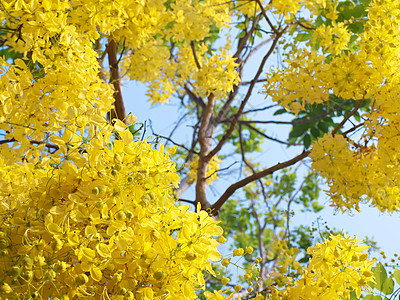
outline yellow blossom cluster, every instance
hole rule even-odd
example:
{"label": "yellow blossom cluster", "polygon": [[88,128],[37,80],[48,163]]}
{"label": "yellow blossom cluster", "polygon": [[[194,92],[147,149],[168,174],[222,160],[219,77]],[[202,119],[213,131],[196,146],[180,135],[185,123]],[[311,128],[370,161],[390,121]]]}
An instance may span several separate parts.
{"label": "yellow blossom cluster", "polygon": [[[217,156],[214,156],[208,165],[207,174],[207,183],[211,185],[214,180],[218,179],[218,173],[217,173],[220,167],[219,165],[221,161]],[[192,183],[196,181],[197,179],[197,173],[199,158],[197,155],[194,160],[190,162],[190,170],[188,173],[188,183]]]}
{"label": "yellow blossom cluster", "polygon": [[[368,202],[382,211],[398,211],[400,207],[399,187],[400,183],[400,167],[396,145],[399,141],[398,126],[400,119],[398,113],[400,109],[399,97],[400,93],[398,65],[400,54],[399,28],[393,20],[400,20],[399,1],[381,0],[383,1],[372,1],[367,10],[369,19],[363,20],[364,31],[357,36],[357,47],[350,49],[346,46],[349,36],[344,25],[349,24],[352,19],[340,24],[332,21],[332,26],[322,26],[313,31],[311,39],[318,40],[324,52],[306,47],[290,51],[286,59],[287,68],[268,74],[269,82],[266,86],[266,93],[288,109],[296,113],[304,109],[306,103],[322,103],[329,100],[329,93],[345,99],[353,99],[359,102],[370,101],[370,111],[362,115],[364,122],[359,125],[360,134],[353,139],[327,135],[314,144],[311,155],[314,170],[320,172],[327,181],[333,206],[343,210],[359,209],[359,202]],[[307,7],[315,13],[331,8],[330,1],[319,1],[313,9],[310,3]]]}
{"label": "yellow blossom cluster", "polygon": [[[213,238],[222,235],[222,230],[205,211],[192,212],[187,206],[174,206],[173,190],[179,182],[175,167],[162,145],[158,151],[148,141],[135,141],[127,126],[117,119],[111,124],[104,119],[113,102],[113,89],[98,76],[98,54],[91,48],[98,29],[117,35],[120,18],[129,18],[128,12],[118,6],[125,1],[99,3],[56,1],[3,1],[0,13],[10,31],[10,45],[25,56],[12,63],[0,59],[0,127],[6,138],[0,146],[0,255],[2,266],[0,272],[0,299],[66,299],[90,297],[96,299],[190,299],[196,297],[195,291],[204,286],[203,270],[213,273],[210,261],[219,261],[220,255],[216,248],[220,244]],[[144,19],[152,15],[149,5],[126,1],[126,5],[146,7]],[[96,15],[96,8],[104,14],[103,19]],[[128,117],[127,122],[133,123],[136,118]]]}
{"label": "yellow blossom cluster", "polygon": [[291,15],[294,15],[299,12],[300,9],[303,4],[304,1],[298,0],[290,0],[286,1],[273,1],[269,2],[267,8],[271,10],[275,14],[284,16],[286,19],[290,19]]}
{"label": "yellow blossom cluster", "polygon": [[282,299],[335,299],[339,297],[346,299],[350,299],[350,292],[354,290],[359,298],[362,290],[369,291],[370,289],[366,282],[373,280],[373,272],[371,271],[374,260],[368,259],[368,254],[364,252],[369,246],[360,246],[356,238],[351,238],[346,235],[332,235],[327,239],[306,251],[312,256],[308,266],[301,279],[295,281],[293,286],[286,289],[282,294]]}
{"label": "yellow blossom cluster", "polygon": [[[203,286],[205,282],[200,272],[205,269],[211,272],[210,260],[219,260],[220,256],[216,248],[219,244],[211,237],[222,235],[222,230],[206,212],[192,213],[187,206],[175,207],[171,189],[179,182],[173,166],[163,149],[155,150],[146,141],[134,143],[131,133],[122,122],[118,121],[113,127],[105,123],[100,127],[89,126],[89,136],[83,138],[75,135],[71,140],[54,135],[50,140],[60,148],[54,154],[34,153],[23,163],[14,162],[11,166],[5,154],[6,146],[2,147],[1,166],[1,236],[0,240],[2,261],[4,265],[2,272],[2,283],[11,286],[16,299],[24,298],[36,293],[43,298],[54,297],[81,297],[85,296],[114,298],[123,295],[129,299],[144,297],[148,299],[157,299],[169,296],[175,299],[195,298],[195,288]],[[113,130],[122,138],[110,141],[110,136]]]}
{"label": "yellow blossom cluster", "polygon": [[210,55],[207,46],[202,41],[209,36],[211,27],[222,28],[230,22],[232,13],[229,9],[229,3],[219,0],[196,1],[180,0],[171,3],[165,12],[166,16],[164,20],[170,20],[167,24],[161,22],[159,31],[151,38],[138,47],[134,48],[128,55],[124,57],[123,66],[124,73],[132,79],[150,83],[147,94],[153,103],[166,102],[173,94],[178,89],[189,82],[194,82],[196,91],[203,97],[207,97],[212,93],[220,99],[233,89],[233,85],[238,83],[239,77],[235,60],[229,51],[221,50],[218,54]]}

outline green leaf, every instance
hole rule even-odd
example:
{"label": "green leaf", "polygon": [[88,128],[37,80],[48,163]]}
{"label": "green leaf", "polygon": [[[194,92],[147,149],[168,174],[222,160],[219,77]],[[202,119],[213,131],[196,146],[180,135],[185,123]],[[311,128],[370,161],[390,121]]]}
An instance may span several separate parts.
{"label": "green leaf", "polygon": [[290,133],[289,134],[289,138],[296,137],[294,138],[302,136],[309,128],[309,124],[305,123],[301,124],[294,125]]}
{"label": "green leaf", "polygon": [[396,269],[393,274],[393,276],[398,284],[400,284],[400,270],[398,269]]}
{"label": "green leaf", "polygon": [[309,134],[306,134],[303,138],[304,147],[307,149],[307,147],[308,149],[311,143],[311,138]]}
{"label": "green leaf", "polygon": [[245,23],[243,22],[239,23],[235,26],[235,27],[239,29],[245,29],[246,27]]}
{"label": "green leaf", "polygon": [[280,109],[276,111],[275,111],[273,115],[275,116],[276,115],[280,115],[288,112],[287,111],[286,109]]}
{"label": "green leaf", "polygon": [[350,39],[350,43],[349,41],[350,44],[355,42],[357,40],[358,36],[358,35],[353,34]]}
{"label": "green leaf", "polygon": [[382,297],[377,295],[373,296],[375,295],[367,295],[361,299],[366,300],[382,300]]}
{"label": "green leaf", "polygon": [[246,32],[244,31],[240,32],[237,36],[237,38],[243,38],[245,36]]}
{"label": "green leaf", "polygon": [[318,123],[317,126],[322,132],[327,133],[329,130],[329,125],[326,123],[322,121]]}
{"label": "green leaf", "polygon": [[385,278],[387,279],[383,282],[382,291],[383,293],[387,295],[392,293],[394,289],[394,282],[392,278]]}
{"label": "green leaf", "polygon": [[324,25],[324,22],[321,15],[320,15],[316,18],[315,25],[316,27],[320,27],[323,23]]}
{"label": "green leaf", "polygon": [[350,24],[348,27],[351,32],[359,34],[360,33],[364,32],[364,27],[363,23],[359,22],[355,22],[355,23]]}
{"label": "green leaf", "polygon": [[387,274],[385,269],[383,265],[380,263],[378,263],[374,269],[374,273],[376,284],[376,288],[380,291],[382,291],[383,285],[383,284],[387,278]]}
{"label": "green leaf", "polygon": [[310,130],[313,137],[316,139],[321,136],[320,132],[316,127],[312,127],[314,128],[310,128],[312,129]]}
{"label": "green leaf", "polygon": [[354,10],[352,11],[353,17],[358,18],[359,18],[366,14],[365,6],[362,5],[358,5],[352,9]]}
{"label": "green leaf", "polygon": [[353,292],[350,292],[350,300],[358,300],[357,296],[356,295],[355,291],[351,291]]}
{"label": "green leaf", "polygon": [[310,34],[312,33],[300,33],[296,36],[296,40],[301,41],[306,41],[310,39],[312,35]]}

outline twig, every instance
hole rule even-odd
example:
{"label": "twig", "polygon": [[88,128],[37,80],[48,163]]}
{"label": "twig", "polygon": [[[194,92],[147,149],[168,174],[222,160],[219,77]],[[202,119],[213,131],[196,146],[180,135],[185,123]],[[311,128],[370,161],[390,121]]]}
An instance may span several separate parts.
{"label": "twig", "polygon": [[311,151],[308,150],[303,152],[295,157],[283,163],[279,163],[271,167],[247,177],[242,180],[235,183],[230,186],[217,201],[211,206],[212,214],[217,215],[222,206],[235,191],[243,187],[249,183],[266,176],[272,174],[276,171],[293,165],[303,159],[309,155]]}
{"label": "twig", "polygon": [[357,104],[351,112],[347,115],[345,117],[340,124],[337,125],[332,132],[333,137],[340,129],[350,117],[354,115],[358,110],[361,106],[364,100],[364,95],[363,98],[360,100],[359,100]]}
{"label": "twig", "polygon": [[[252,83],[254,81],[244,81],[240,82],[240,85],[248,85]],[[267,79],[260,79],[255,83],[259,83],[266,82],[269,80]]]}
{"label": "twig", "polygon": [[184,199],[180,198],[176,200],[179,201],[189,203],[193,205],[195,205],[195,201]]}
{"label": "twig", "polygon": [[243,124],[252,130],[256,132],[266,138],[272,141],[282,144],[290,146],[302,146],[302,144],[289,143],[275,138],[269,136],[262,132],[256,128],[248,124]]}
{"label": "twig", "polygon": [[[32,140],[31,139],[30,144],[33,144],[38,145],[43,144],[48,148],[56,150],[60,149],[59,148],[59,146],[45,142],[41,141]],[[15,142],[17,142],[18,141],[13,138],[12,139],[0,140],[0,145]]]}
{"label": "twig", "polygon": [[195,48],[194,42],[192,40],[191,43],[190,43],[193,55],[196,65],[199,70],[201,69],[201,66],[199,62]]}
{"label": "twig", "polygon": [[234,130],[235,126],[243,111],[245,106],[247,103],[251,95],[256,82],[263,70],[265,64],[267,60],[272,53],[279,39],[287,29],[287,27],[281,31],[275,38],[267,54],[264,56],[256,74],[248,90],[246,95],[233,119],[229,128],[219,142],[211,152],[207,155],[206,159],[209,160],[219,151],[231,135]]}
{"label": "twig", "polygon": [[262,111],[275,107],[279,106],[278,104],[274,104],[272,105],[266,106],[261,108],[251,109],[243,112],[242,115],[245,114],[251,113],[253,112]]}
{"label": "twig", "polygon": [[263,6],[260,0],[256,0],[256,1],[259,5],[261,9],[263,15],[265,19],[269,25],[276,35],[280,34],[279,33],[279,31],[273,26],[271,22],[267,16]]}

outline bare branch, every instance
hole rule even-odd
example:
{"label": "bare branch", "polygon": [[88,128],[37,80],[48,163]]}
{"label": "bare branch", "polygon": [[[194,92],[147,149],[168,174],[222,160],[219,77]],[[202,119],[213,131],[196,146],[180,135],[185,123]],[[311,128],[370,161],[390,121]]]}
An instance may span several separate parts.
{"label": "bare branch", "polygon": [[[35,145],[39,145],[44,144],[45,146],[46,147],[50,149],[57,150],[59,149],[59,146],[45,142],[41,141],[32,140],[31,139],[30,144]],[[13,138],[12,139],[0,140],[0,145],[15,142],[17,142],[18,141]]]}
{"label": "bare branch", "polygon": [[[240,82],[240,85],[248,85],[252,83],[254,81],[244,81]],[[267,79],[260,79],[255,82],[258,83],[266,82],[269,80]]]}
{"label": "bare branch", "polygon": [[244,64],[246,64],[249,58],[263,46],[265,45],[273,40],[273,37],[272,37],[268,39],[263,41],[256,46],[252,49],[244,60]]}
{"label": "bare branch", "polygon": [[225,142],[226,142],[233,132],[237,122],[241,115],[251,95],[256,82],[263,70],[265,64],[267,60],[272,53],[279,39],[287,29],[287,27],[281,31],[275,38],[267,54],[264,56],[256,74],[254,77],[246,95],[233,119],[229,128],[219,142],[211,152],[207,156],[208,161],[221,149]]}
{"label": "bare branch", "polygon": [[179,197],[189,188],[192,184],[188,182],[189,176],[186,176],[180,183],[178,188],[175,191],[176,195]]}
{"label": "bare branch", "polygon": [[206,179],[207,175],[208,164],[210,160],[208,157],[208,153],[211,146],[211,137],[213,129],[209,126],[212,123],[213,111],[215,103],[215,97],[212,93],[208,98],[208,102],[203,114],[201,123],[198,134],[198,140],[200,144],[200,148],[198,168],[197,172],[196,193],[196,202],[201,202],[202,209],[206,210],[211,206],[207,200],[206,195]]}
{"label": "bare branch", "polygon": [[252,26],[248,32],[246,33],[244,37],[239,39],[239,43],[237,49],[237,50],[233,56],[233,58],[239,58],[240,56],[240,55],[245,47],[248,40],[253,33],[256,28],[259,21],[261,17],[260,13],[258,16],[256,16],[253,22]]}
{"label": "bare branch", "polygon": [[295,164],[306,157],[310,154],[310,150],[303,151],[303,152],[295,157],[283,163],[279,163],[269,168],[262,171],[258,172],[239,181],[231,185],[217,201],[211,207],[212,212],[215,216],[218,214],[222,206],[235,191],[243,187],[249,183],[254,181],[258,179],[274,173],[274,172],[290,166]]}
{"label": "bare branch", "polygon": [[269,25],[272,30],[273,30],[276,35],[280,34],[279,33],[279,32],[273,25],[266,14],[266,13],[262,4],[260,0],[256,0],[256,1],[260,7],[263,15],[265,19]]}
{"label": "bare branch", "polygon": [[185,202],[191,204],[195,206],[195,201],[184,199],[180,198],[176,201]]}
{"label": "bare branch", "polygon": [[264,111],[271,108],[279,106],[278,104],[275,104],[267,106],[261,108],[251,109],[243,112],[242,115],[254,112],[263,111]]}
{"label": "bare branch", "polygon": [[199,70],[201,69],[201,66],[199,62],[195,48],[194,42],[192,40],[190,44],[191,46],[191,48],[193,55],[196,65]]}
{"label": "bare branch", "polygon": [[334,136],[346,122],[349,118],[355,114],[361,106],[364,100],[365,93],[363,97],[361,100],[359,100],[357,104],[351,112],[345,116],[345,117],[340,124],[337,125],[332,132],[333,137]]}
{"label": "bare branch", "polygon": [[205,104],[201,98],[196,95],[190,90],[189,85],[190,84],[186,83],[184,84],[184,88],[190,99],[193,102],[197,105],[198,105],[203,109],[205,108]]}
{"label": "bare branch", "polygon": [[302,144],[289,143],[275,138],[271,137],[260,131],[256,128],[252,126],[249,124],[243,124],[246,126],[250,129],[256,132],[266,138],[272,141],[282,144],[290,146],[302,146]]}

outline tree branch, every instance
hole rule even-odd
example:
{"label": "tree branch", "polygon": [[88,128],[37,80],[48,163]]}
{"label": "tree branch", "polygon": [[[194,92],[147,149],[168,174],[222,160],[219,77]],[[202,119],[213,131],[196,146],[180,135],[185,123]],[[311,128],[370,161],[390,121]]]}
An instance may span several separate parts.
{"label": "tree branch", "polygon": [[277,36],[279,34],[278,30],[273,26],[271,22],[267,16],[263,6],[260,0],[256,0],[256,1],[260,7],[263,15],[265,19],[270,27],[274,32]]}
{"label": "tree branch", "polygon": [[198,167],[197,173],[196,190],[196,203],[199,202],[201,203],[202,209],[206,210],[211,206],[207,200],[206,195],[206,180],[207,174],[208,164],[211,158],[208,158],[208,153],[211,146],[211,141],[212,129],[210,126],[214,114],[213,111],[215,103],[215,97],[212,93],[208,98],[208,102],[203,114],[201,123],[198,134],[198,140],[200,144],[200,149]]}
{"label": "tree branch", "polygon": [[361,106],[364,100],[365,94],[361,100],[359,100],[357,104],[349,114],[345,116],[345,117],[340,124],[337,125],[332,132],[333,137],[334,136],[346,122],[349,118],[355,114]]}
{"label": "tree branch", "polygon": [[117,56],[118,46],[114,40],[110,40],[107,46],[108,57],[110,72],[110,83],[112,83],[114,88],[114,97],[115,101],[114,103],[115,109],[109,113],[109,118],[111,122],[115,118],[117,118],[125,123],[126,115],[124,103],[122,97],[119,70]]}
{"label": "tree branch", "polygon": [[[39,145],[44,144],[47,148],[57,150],[60,148],[56,145],[41,141],[32,140],[31,139],[30,144],[35,145]],[[0,140],[0,145],[15,142],[17,142],[18,141],[13,138],[12,139]]]}
{"label": "tree branch", "polygon": [[194,42],[192,40],[191,43],[190,42],[192,52],[196,65],[199,70],[201,69],[201,66],[199,62],[195,48]]}
{"label": "tree branch", "polygon": [[266,138],[272,141],[282,144],[290,146],[303,146],[300,144],[289,143],[275,138],[271,137],[260,131],[256,128],[248,124],[243,124],[246,126],[250,129],[256,132]]}
{"label": "tree branch", "polygon": [[205,104],[201,98],[197,96],[190,90],[189,85],[190,84],[186,83],[184,84],[184,88],[190,99],[193,102],[197,105],[198,105],[203,109],[205,109]]}
{"label": "tree branch", "polygon": [[245,47],[246,44],[248,40],[256,28],[259,20],[260,20],[261,16],[260,13],[254,20],[254,21],[250,30],[246,33],[244,37],[239,39],[239,43],[237,49],[237,50],[233,56],[233,58],[239,58],[241,53]]}
{"label": "tree branch", "polygon": [[279,39],[287,29],[287,27],[278,33],[273,42],[267,54],[264,56],[256,74],[254,77],[246,95],[233,119],[229,128],[219,142],[211,152],[206,156],[209,161],[222,147],[232,134],[237,122],[241,115],[251,95],[256,82],[263,70],[265,64],[267,60],[272,53]]}
{"label": "tree branch", "polygon": [[211,207],[212,213],[217,216],[222,206],[235,191],[243,187],[249,183],[258,179],[274,173],[276,171],[293,165],[303,159],[309,155],[311,150],[304,151],[297,156],[283,163],[279,163],[269,168],[254,174],[243,179],[231,185],[217,201]]}

